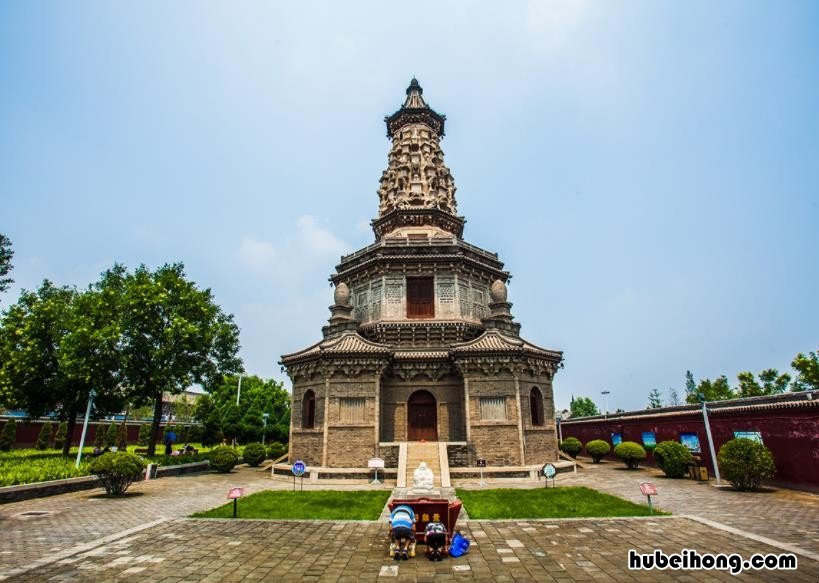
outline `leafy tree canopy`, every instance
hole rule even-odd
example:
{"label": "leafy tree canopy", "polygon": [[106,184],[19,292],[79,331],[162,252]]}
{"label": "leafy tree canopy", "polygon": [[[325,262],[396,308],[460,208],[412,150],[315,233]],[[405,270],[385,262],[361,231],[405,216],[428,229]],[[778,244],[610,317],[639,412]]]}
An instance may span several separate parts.
{"label": "leafy tree canopy", "polygon": [[570,408],[572,418],[598,415],[599,411],[594,403],[590,398],[584,397],[579,397],[572,400]]}
{"label": "leafy tree canopy", "polygon": [[716,401],[730,399],[736,396],[730,386],[726,376],[723,375],[714,380],[706,379],[701,380],[694,393],[687,393],[686,398],[686,402],[695,404],[699,403],[701,399],[708,401]]}
{"label": "leafy tree canopy", "polygon": [[796,391],[801,390],[819,390],[819,349],[815,352],[811,352],[806,355],[802,353],[797,354],[791,364],[793,368],[797,373],[797,377],[792,385],[792,390]]}
{"label": "leafy tree canopy", "polygon": [[742,372],[737,375],[739,386],[737,392],[739,397],[747,397],[778,394],[785,392],[787,390],[791,377],[786,373],[780,375],[776,369],[766,369],[759,373],[759,383],[752,372]]}
{"label": "leafy tree canopy", "polygon": [[154,402],[152,434],[148,446],[149,454],[154,454],[161,419],[163,392],[179,394],[192,384],[212,385],[226,373],[242,371],[241,362],[237,355],[239,347],[238,329],[231,315],[225,314],[215,302],[209,289],[199,289],[195,283],[186,278],[182,264],[170,264],[152,271],[143,265],[130,274],[121,266],[116,266],[106,274],[121,290],[122,306],[120,311],[122,366],[122,374],[125,382],[132,390],[131,396],[136,405]]}

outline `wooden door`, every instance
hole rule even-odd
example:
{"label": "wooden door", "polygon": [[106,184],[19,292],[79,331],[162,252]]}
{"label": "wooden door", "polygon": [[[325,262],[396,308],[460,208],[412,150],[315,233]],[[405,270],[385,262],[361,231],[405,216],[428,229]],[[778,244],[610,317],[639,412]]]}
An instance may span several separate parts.
{"label": "wooden door", "polygon": [[418,441],[422,440],[431,441],[437,441],[437,405],[434,396],[426,390],[419,390],[412,394],[408,402],[407,437],[408,441]]}

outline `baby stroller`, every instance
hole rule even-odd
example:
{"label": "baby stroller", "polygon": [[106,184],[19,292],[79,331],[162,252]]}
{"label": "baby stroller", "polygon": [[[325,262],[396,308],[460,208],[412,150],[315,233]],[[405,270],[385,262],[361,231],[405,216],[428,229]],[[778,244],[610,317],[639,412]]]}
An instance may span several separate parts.
{"label": "baby stroller", "polygon": [[415,557],[415,547],[416,543],[414,534],[415,516],[414,511],[408,506],[402,505],[397,507],[391,512],[390,519],[390,555],[396,560],[407,560],[410,556]]}

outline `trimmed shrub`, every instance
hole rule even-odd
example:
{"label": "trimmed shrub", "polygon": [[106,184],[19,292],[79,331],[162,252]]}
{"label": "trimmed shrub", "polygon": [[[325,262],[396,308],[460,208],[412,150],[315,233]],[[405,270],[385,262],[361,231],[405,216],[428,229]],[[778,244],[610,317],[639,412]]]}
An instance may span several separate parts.
{"label": "trimmed shrub", "polygon": [[137,444],[143,446],[147,446],[149,442],[151,433],[151,424],[142,423],[140,427],[138,435]]}
{"label": "trimmed shrub", "polygon": [[44,423],[38,436],[37,440],[35,444],[36,449],[41,450],[45,450],[49,448],[52,436],[52,423]]}
{"label": "trimmed shrub", "polygon": [[115,422],[111,422],[105,434],[105,446],[109,447],[113,447],[117,445],[117,437],[118,427]]}
{"label": "trimmed shrub", "polygon": [[16,441],[16,421],[13,419],[9,419],[4,425],[2,431],[0,431],[0,451],[10,451],[13,447]]}
{"label": "trimmed shrub", "polygon": [[631,441],[627,441],[621,443],[614,448],[614,454],[622,460],[629,469],[636,469],[640,461],[646,458],[646,451],[640,444]]}
{"label": "trimmed shrub", "polygon": [[57,431],[55,435],[55,439],[54,446],[57,449],[62,449],[64,445],[67,438],[67,422],[63,421],[59,424]]}
{"label": "trimmed shrub", "polygon": [[560,449],[572,457],[576,457],[582,450],[583,447],[581,442],[577,438],[573,437],[568,437],[562,441],[560,445]]}
{"label": "trimmed shrub", "polygon": [[587,452],[592,458],[594,463],[599,463],[602,458],[608,454],[611,450],[609,443],[603,440],[597,439],[588,442],[585,446]]}
{"label": "trimmed shrub", "polygon": [[659,468],[670,478],[682,478],[687,474],[689,465],[693,462],[693,457],[689,449],[677,441],[669,440],[658,443],[654,451],[654,458]]}
{"label": "trimmed shrub", "polygon": [[258,466],[266,457],[266,451],[264,446],[260,443],[250,443],[244,447],[242,457],[245,463],[252,467]]}
{"label": "trimmed shrub", "polygon": [[288,447],[280,442],[274,441],[269,445],[268,453],[271,459],[275,460],[282,456],[288,451]]}
{"label": "trimmed shrub", "polygon": [[215,448],[210,454],[209,459],[211,468],[220,473],[229,473],[238,462],[238,456],[235,449],[229,446],[221,446]]}
{"label": "trimmed shrub", "polygon": [[764,479],[768,479],[774,476],[776,470],[772,453],[767,447],[757,441],[745,438],[735,438],[722,445],[717,456],[720,468],[724,476],[736,489],[741,491],[758,489]]}
{"label": "trimmed shrub", "polygon": [[106,453],[94,459],[89,468],[90,472],[98,476],[101,484],[109,495],[122,495],[135,480],[139,479],[146,466],[145,461],[136,455],[122,451]]}

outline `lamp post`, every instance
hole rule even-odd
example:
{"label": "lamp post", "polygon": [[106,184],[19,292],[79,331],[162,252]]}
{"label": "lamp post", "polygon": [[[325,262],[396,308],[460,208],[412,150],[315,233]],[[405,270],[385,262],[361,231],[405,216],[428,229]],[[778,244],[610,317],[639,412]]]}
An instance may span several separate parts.
{"label": "lamp post", "polygon": [[604,405],[605,409],[604,416],[607,416],[608,412],[607,398],[610,393],[610,391],[608,390],[604,390],[600,392],[602,393],[600,394],[604,396]]}
{"label": "lamp post", "polygon": [[266,431],[267,422],[269,417],[269,413],[263,413],[263,422],[264,426],[262,438],[262,443],[263,447],[265,445]]}
{"label": "lamp post", "polygon": [[236,400],[236,404],[238,408],[240,401],[241,388],[243,375],[240,374],[238,378],[237,395]]}

